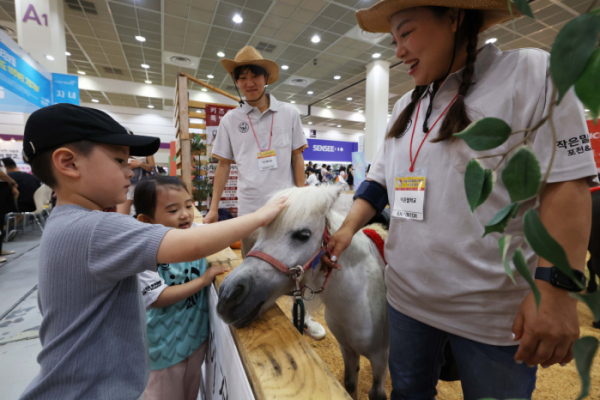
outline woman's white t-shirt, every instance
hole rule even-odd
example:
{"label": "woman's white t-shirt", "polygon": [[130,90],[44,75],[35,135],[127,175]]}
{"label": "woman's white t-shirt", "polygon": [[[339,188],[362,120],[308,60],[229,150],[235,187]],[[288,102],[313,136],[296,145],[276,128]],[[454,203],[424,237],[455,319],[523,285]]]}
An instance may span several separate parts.
{"label": "woman's white t-shirt", "polygon": [[[464,172],[470,159],[489,154],[503,153],[523,139],[521,135],[514,135],[499,148],[484,152],[474,152],[460,139],[434,143],[429,141],[437,137],[442,120],[430,133],[419,154],[415,168],[427,168],[424,222],[392,218],[389,235],[385,246],[387,299],[394,308],[413,318],[437,328],[472,340],[493,345],[514,345],[511,335],[511,328],[519,306],[530,290],[525,280],[515,271],[516,286],[506,275],[498,246],[501,233],[492,233],[483,238],[484,227],[500,209],[511,203],[508,193],[500,178],[506,161],[499,169],[495,188],[486,203],[471,214],[464,191]],[[473,83],[465,99],[471,118],[496,117],[507,121],[515,132],[530,127],[548,113],[552,88],[548,70],[550,54],[536,49],[525,49],[503,52],[491,44],[481,49],[476,62]],[[540,128],[529,144],[541,163],[542,171],[547,169],[553,146],[557,146],[556,158],[549,179],[550,183],[597,176],[582,105],[571,89],[556,109],[554,118],[558,139],[555,144],[548,123]],[[386,139],[372,164],[368,178],[387,187],[390,209],[394,208],[395,179],[401,171],[410,169],[409,148],[414,122],[416,127],[413,145],[413,157],[424,136],[422,125],[431,98],[427,95],[422,101],[418,121],[414,121],[416,108],[406,133],[400,138]],[[436,94],[429,122],[430,128],[458,92],[462,77],[462,70],[449,76]],[[524,205],[504,233],[513,235],[509,255],[518,247],[522,245],[532,274],[537,266],[537,257],[520,236],[522,215],[531,205]],[[388,129],[410,101],[412,91],[396,102]],[[481,159],[484,168],[495,168],[500,157]]]}

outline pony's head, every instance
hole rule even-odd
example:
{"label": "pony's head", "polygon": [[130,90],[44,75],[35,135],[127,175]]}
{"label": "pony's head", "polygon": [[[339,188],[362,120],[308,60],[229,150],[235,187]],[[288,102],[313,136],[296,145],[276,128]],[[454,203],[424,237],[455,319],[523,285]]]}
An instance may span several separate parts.
{"label": "pony's head", "polygon": [[[275,197],[283,195],[288,197],[288,207],[273,221],[267,226],[260,229],[257,241],[252,250],[264,252],[290,268],[304,264],[312,258],[321,246],[326,223],[330,233],[336,232],[344,218],[334,210],[349,208],[340,204],[341,186],[323,186],[318,187],[290,188],[278,193]],[[266,310],[281,296],[295,289],[294,281],[270,264],[258,258],[248,257],[226,277],[219,290],[218,313],[225,322],[239,328],[246,326],[256,319],[262,311]]]}

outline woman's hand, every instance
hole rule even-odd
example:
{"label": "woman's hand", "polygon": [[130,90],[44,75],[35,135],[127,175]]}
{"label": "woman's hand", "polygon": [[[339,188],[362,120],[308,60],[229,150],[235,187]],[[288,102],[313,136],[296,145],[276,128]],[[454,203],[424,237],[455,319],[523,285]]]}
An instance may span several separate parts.
{"label": "woman's hand", "polygon": [[539,309],[537,310],[533,294],[529,293],[519,308],[517,316],[513,324],[512,331],[515,336],[514,340],[522,340],[515,356],[515,361],[519,364],[524,362],[531,367],[539,364],[545,367],[558,363],[563,365],[573,360],[573,344],[579,337],[579,324],[577,310],[577,300],[570,297],[567,291],[551,286],[549,282],[535,280],[542,296]]}
{"label": "woman's hand", "polygon": [[229,271],[232,268],[217,264],[212,266],[207,269],[203,275],[204,277],[205,275],[208,282],[209,283],[213,281],[214,281],[215,277],[219,275],[221,275]]}
{"label": "woman's hand", "polygon": [[218,216],[218,211],[211,209],[207,212],[207,213],[205,217],[203,219],[203,223],[205,224],[209,224],[213,223],[218,222],[219,214]]}
{"label": "woman's hand", "polygon": [[335,234],[331,236],[327,245],[327,252],[322,256],[321,261],[326,265],[332,268],[341,269],[341,265],[336,263],[344,250],[350,246],[353,237],[353,233],[351,229],[341,227]]}
{"label": "woman's hand", "polygon": [[266,226],[279,215],[279,214],[286,206],[287,197],[283,196],[268,203],[264,206],[257,210],[254,214],[259,218],[260,222],[260,226]]}
{"label": "woman's hand", "polygon": [[130,159],[128,162],[130,168],[132,169],[136,168],[140,168],[142,164],[142,162],[136,159]]}

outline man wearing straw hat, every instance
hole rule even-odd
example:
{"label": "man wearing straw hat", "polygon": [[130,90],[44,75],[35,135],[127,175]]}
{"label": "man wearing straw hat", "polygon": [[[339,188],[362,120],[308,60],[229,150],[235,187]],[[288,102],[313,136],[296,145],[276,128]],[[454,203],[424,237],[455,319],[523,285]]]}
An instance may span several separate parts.
{"label": "man wearing straw hat", "polygon": [[[286,103],[280,102],[266,92],[267,85],[278,81],[279,67],[274,61],[263,58],[254,47],[246,46],[239,51],[234,60],[228,59],[221,60],[222,65],[233,79],[237,91],[241,90],[244,99],[240,102],[242,106],[227,113],[220,124],[212,150],[212,155],[220,160],[215,174],[213,196],[210,209],[204,221],[210,223],[218,221],[218,206],[230,172],[230,164],[236,162],[239,171],[238,182],[239,215],[244,215],[252,212],[263,206],[274,193],[293,186],[303,187],[305,182],[303,150],[308,147],[299,115],[294,107]],[[314,339],[321,340],[327,333],[324,328],[307,315],[305,321],[305,332]],[[242,252],[245,257],[256,241],[256,233],[242,240]]]}

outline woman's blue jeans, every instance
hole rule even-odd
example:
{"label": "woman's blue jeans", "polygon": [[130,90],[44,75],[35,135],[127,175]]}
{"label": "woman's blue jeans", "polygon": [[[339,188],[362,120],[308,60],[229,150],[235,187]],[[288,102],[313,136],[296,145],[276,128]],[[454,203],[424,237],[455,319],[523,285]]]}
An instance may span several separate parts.
{"label": "woman's blue jeans", "polygon": [[535,388],[537,367],[529,368],[525,364],[517,365],[513,358],[519,346],[499,346],[487,345],[444,332],[404,315],[388,304],[388,317],[391,343],[390,347],[389,364],[393,388],[391,400],[434,400],[437,393],[436,387],[444,359],[443,352],[445,344],[449,341],[458,366],[465,400],[475,400],[489,398],[501,400],[506,399],[530,399]]}

